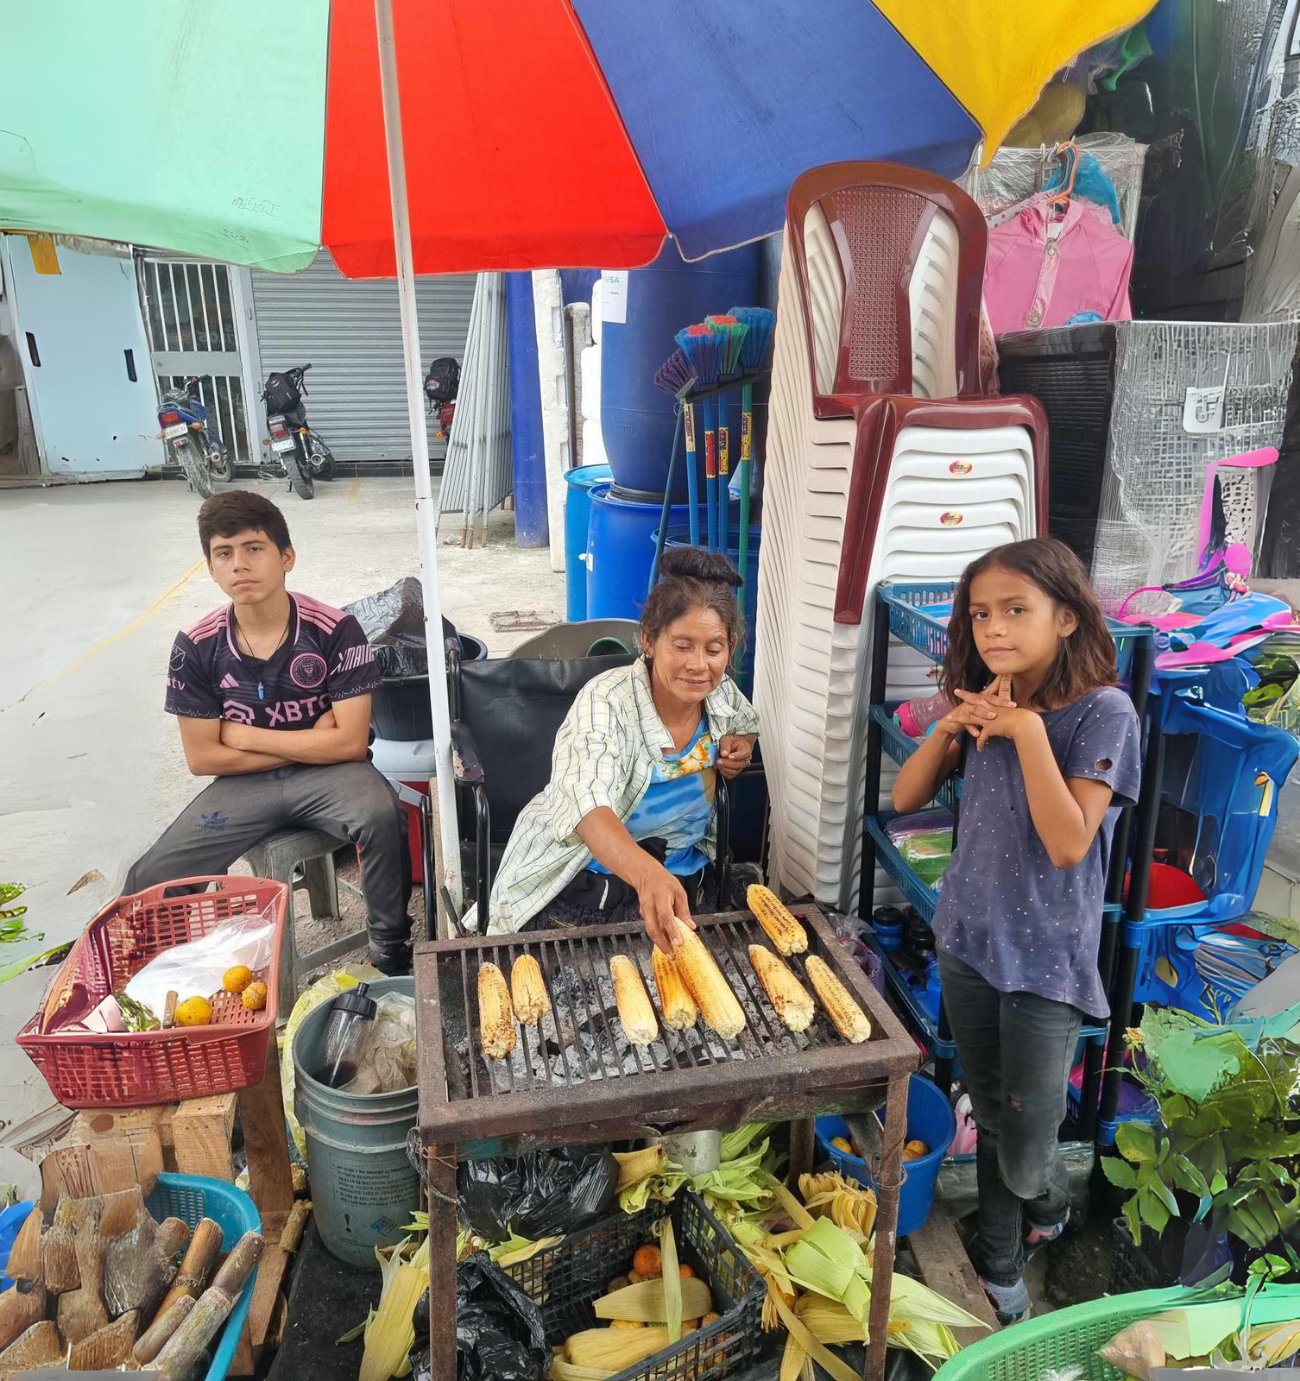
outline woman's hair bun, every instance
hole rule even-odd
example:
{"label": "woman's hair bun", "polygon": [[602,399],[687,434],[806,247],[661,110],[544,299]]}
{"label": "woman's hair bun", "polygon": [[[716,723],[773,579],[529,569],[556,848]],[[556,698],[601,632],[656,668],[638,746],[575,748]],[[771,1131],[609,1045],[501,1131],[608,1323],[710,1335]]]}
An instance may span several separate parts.
{"label": "woman's hair bun", "polygon": [[724,555],[698,547],[683,546],[667,548],[660,559],[660,571],[663,577],[692,579],[707,583],[719,584],[739,588],[743,582],[732,562]]}

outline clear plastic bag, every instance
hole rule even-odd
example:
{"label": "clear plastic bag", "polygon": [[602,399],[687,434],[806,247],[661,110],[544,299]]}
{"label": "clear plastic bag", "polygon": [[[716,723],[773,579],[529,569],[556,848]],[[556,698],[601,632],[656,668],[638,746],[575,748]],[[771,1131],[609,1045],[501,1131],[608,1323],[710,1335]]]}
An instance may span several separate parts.
{"label": "clear plastic bag", "polygon": [[245,966],[256,974],[265,971],[272,961],[276,936],[273,904],[258,914],[246,914],[224,922],[199,939],[168,949],[146,964],[125,986],[127,996],[145,1006],[156,1016],[162,1017],[168,993],[174,990],[182,1001],[191,996],[210,997],[221,990],[225,973],[234,966]]}
{"label": "clear plastic bag", "polygon": [[377,1009],[355,1077],[344,1086],[345,1092],[365,1095],[399,1090],[414,1087],[416,1080],[416,1017],[414,997],[403,993],[385,993],[377,999]]}

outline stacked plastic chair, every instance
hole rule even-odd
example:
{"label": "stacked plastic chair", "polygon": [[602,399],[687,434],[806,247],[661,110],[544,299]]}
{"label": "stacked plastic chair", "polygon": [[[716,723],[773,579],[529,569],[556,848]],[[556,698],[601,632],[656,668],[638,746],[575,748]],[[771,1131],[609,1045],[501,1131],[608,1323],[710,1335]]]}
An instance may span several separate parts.
{"label": "stacked plastic chair", "polygon": [[[1046,421],[1035,399],[980,395],[980,297],[986,246],[986,222],[968,194],[938,177],[893,165],[860,162],[829,165],[802,175],[788,201],[764,479],[764,543],[760,562],[755,697],[764,724],[763,753],[772,801],[769,870],[777,886],[849,910],[856,909],[864,792],[871,595],[878,582],[953,580],[973,558],[997,545],[1032,535],[1046,525]],[[928,692],[922,658],[896,645],[890,660],[889,696],[899,700]]]}

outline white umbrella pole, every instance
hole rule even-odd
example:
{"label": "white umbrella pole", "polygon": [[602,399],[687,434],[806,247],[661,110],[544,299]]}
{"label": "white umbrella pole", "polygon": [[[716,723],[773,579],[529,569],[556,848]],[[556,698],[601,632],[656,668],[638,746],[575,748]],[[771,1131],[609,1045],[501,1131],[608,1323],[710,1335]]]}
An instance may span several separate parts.
{"label": "white umbrella pole", "polygon": [[438,585],[437,516],[432,494],[408,202],[392,0],[375,0],[383,109],[406,376],[429,674],[428,678],[435,754],[441,878],[459,914],[463,905],[455,787],[452,766],[450,714],[443,660],[442,612]]}

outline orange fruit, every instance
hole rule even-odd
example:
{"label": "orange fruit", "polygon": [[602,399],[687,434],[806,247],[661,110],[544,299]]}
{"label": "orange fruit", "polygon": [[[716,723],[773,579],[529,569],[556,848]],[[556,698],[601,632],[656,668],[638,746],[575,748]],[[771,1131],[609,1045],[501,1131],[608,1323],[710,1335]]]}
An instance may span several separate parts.
{"label": "orange fruit", "polygon": [[242,1000],[244,1007],[251,1011],[260,1011],[265,1007],[268,995],[266,984],[260,981],[253,981],[242,990]]}
{"label": "orange fruit", "polygon": [[212,1008],[210,1003],[205,997],[193,996],[179,1003],[175,1011],[175,1021],[177,1026],[190,1027],[210,1024],[212,1017]]}
{"label": "orange fruit", "polygon": [[644,1245],[636,1249],[633,1260],[633,1269],[642,1279],[653,1278],[660,1278],[662,1274],[662,1263],[660,1250],[657,1246],[649,1245]]}
{"label": "orange fruit", "polygon": [[227,970],[223,977],[223,987],[226,992],[234,994],[242,993],[253,980],[254,974],[247,966],[239,965]]}

